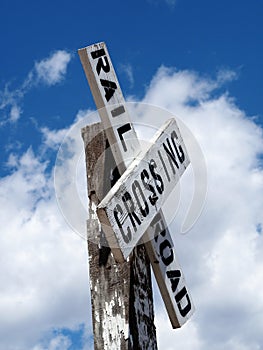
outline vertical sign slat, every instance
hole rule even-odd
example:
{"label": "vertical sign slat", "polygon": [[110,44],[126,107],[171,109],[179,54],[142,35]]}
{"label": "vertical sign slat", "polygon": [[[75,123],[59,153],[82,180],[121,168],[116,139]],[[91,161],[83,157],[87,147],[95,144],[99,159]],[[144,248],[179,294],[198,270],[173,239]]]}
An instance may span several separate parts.
{"label": "vertical sign slat", "polygon": [[116,163],[121,174],[125,171],[130,162],[137,156],[140,151],[140,144],[126,108],[125,101],[122,92],[106,47],[105,43],[99,43],[80,50],[79,51],[80,58],[94,98],[97,108],[99,111],[106,134],[111,146]]}

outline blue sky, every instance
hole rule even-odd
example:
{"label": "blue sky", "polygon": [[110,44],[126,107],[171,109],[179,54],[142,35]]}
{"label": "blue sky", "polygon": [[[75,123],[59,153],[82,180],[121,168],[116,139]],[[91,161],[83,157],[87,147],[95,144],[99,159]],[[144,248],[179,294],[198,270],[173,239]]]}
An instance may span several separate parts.
{"label": "blue sky", "polygon": [[[92,349],[87,256],[85,242],[71,231],[60,212],[55,197],[53,176],[56,154],[66,132],[77,120],[86,119],[95,106],[77,52],[79,48],[101,41],[106,42],[124,94],[128,100],[147,102],[169,110],[179,116],[197,137],[206,158],[209,182],[207,202],[202,216],[189,234],[177,236],[178,253],[196,306],[196,313],[192,321],[177,332],[171,329],[156,286],[155,290],[158,338],[160,349],[176,344],[179,350],[262,349],[263,299],[259,296],[263,281],[262,240],[262,189],[263,185],[262,162],[262,139],[263,111],[262,107],[263,73],[262,25],[263,1],[154,0],[114,1],[81,1],[26,2],[1,0],[0,7],[1,54],[0,59],[0,142],[1,222],[2,230],[0,242],[1,269],[0,304],[0,350],[35,350]],[[144,119],[149,125],[155,121]],[[178,224],[174,221],[172,226],[175,230]]]}

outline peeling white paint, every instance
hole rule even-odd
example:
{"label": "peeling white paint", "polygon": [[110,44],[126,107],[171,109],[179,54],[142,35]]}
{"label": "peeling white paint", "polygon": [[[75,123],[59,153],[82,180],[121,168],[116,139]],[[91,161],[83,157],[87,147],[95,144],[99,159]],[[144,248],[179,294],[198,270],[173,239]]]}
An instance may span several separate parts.
{"label": "peeling white paint", "polygon": [[126,339],[127,335],[128,326],[126,323],[125,318],[120,315],[121,314],[114,315],[114,314],[113,310],[115,306],[115,302],[113,299],[112,301],[108,303],[107,301],[105,304],[105,308],[103,311],[102,320],[103,332],[102,336],[104,341],[104,349],[110,350],[113,349],[119,350],[121,347],[121,338],[117,336],[118,334],[123,333]]}

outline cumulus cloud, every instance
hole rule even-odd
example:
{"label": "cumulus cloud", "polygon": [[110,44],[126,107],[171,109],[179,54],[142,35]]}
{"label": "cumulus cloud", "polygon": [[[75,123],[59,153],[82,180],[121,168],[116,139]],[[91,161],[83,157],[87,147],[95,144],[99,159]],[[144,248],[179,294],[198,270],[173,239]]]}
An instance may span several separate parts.
{"label": "cumulus cloud", "polygon": [[68,130],[67,129],[53,130],[50,129],[46,127],[44,127],[40,130],[43,136],[43,143],[45,147],[52,149],[58,149],[58,148],[63,141],[64,137],[65,137]]}
{"label": "cumulus cloud", "polygon": [[12,124],[13,123],[17,122],[20,117],[21,112],[21,108],[19,106],[15,105],[13,105],[10,112],[10,116],[9,120]]}
{"label": "cumulus cloud", "polygon": [[217,78],[217,83],[219,84],[223,84],[229,82],[230,82],[237,79],[238,77],[238,73],[235,71],[228,69],[222,69],[218,71]]}
{"label": "cumulus cloud", "polygon": [[[52,330],[66,328],[75,329],[81,322],[92,327],[88,317],[89,311],[89,294],[86,243],[70,230],[66,224],[58,208],[54,192],[52,174],[46,171],[47,162],[44,162],[30,149],[21,156],[9,155],[10,174],[0,180],[1,223],[2,227],[0,241],[1,268],[0,307],[0,348],[9,350],[18,349],[30,349],[39,344],[44,335]],[[54,338],[45,349],[62,349],[67,342],[66,338]]]}
{"label": "cumulus cloud", "polygon": [[0,89],[0,110],[1,114],[0,122],[0,126],[4,126],[9,123],[14,124],[20,119],[22,112],[21,103],[22,105],[24,96],[32,89],[41,84],[52,86],[62,81],[66,74],[68,65],[72,57],[70,53],[64,50],[57,50],[52,55],[37,62],[24,80],[21,85],[14,89],[11,88],[10,84],[6,84],[2,91]]}
{"label": "cumulus cloud", "polygon": [[121,64],[119,68],[120,72],[123,72],[126,76],[130,85],[130,87],[133,87],[134,85],[134,79],[132,66],[129,64]]}
{"label": "cumulus cloud", "polygon": [[[262,128],[243,111],[238,108],[230,94],[222,92],[223,85],[237,77],[234,71],[220,71],[215,79],[204,77],[194,72],[161,67],[153,78],[147,89],[143,102],[156,105],[169,110],[188,126],[201,146],[206,160],[208,176],[208,193],[204,211],[193,229],[185,235],[177,234],[194,190],[193,178],[190,170],[181,179],[181,206],[170,228],[174,240],[177,253],[196,307],[195,315],[182,329],[172,330],[155,282],[155,305],[157,336],[160,348],[190,350],[257,350],[262,348],[263,299],[261,291],[263,276],[263,261],[262,256],[263,240],[261,229],[263,222],[262,192],[263,188],[262,156],[263,148]],[[0,303],[0,347],[7,350],[16,349],[50,350],[70,347],[70,338],[66,336],[53,336],[44,344],[40,341],[50,330],[66,328],[74,329],[84,322],[91,332],[91,320],[87,266],[86,242],[71,231],[66,225],[56,203],[52,174],[47,169],[47,163],[30,149],[22,155],[10,154],[7,164],[11,174],[0,179],[0,196],[2,229],[0,239],[1,272]],[[72,174],[76,181],[76,169],[74,164],[85,163],[79,156],[82,143],[77,130],[70,134],[73,138],[69,139],[72,163],[66,164],[68,172],[63,171],[65,164],[59,169],[61,190],[68,185]],[[55,150],[67,131],[43,128],[43,145]],[[165,114],[138,116],[135,121],[158,126],[163,124]],[[72,207],[71,192],[65,191],[64,203],[69,214]],[[88,115],[88,111],[81,111],[75,119],[80,121]],[[173,199],[168,206],[173,209]]]}
{"label": "cumulus cloud", "polygon": [[10,89],[10,84],[6,84],[3,90],[1,91],[0,89],[0,111],[2,115],[1,114],[0,122],[0,126],[3,126],[10,122],[11,124],[16,123],[19,119],[22,112],[20,105],[19,107],[20,102],[24,95],[24,89],[20,88],[13,90]]}
{"label": "cumulus cloud", "polygon": [[[263,220],[263,205],[262,201],[263,187],[262,157],[263,147],[262,129],[254,120],[238,108],[228,93],[215,94],[217,89],[222,88],[222,84],[237,77],[235,72],[220,72],[215,80],[204,78],[194,72],[173,70],[161,67],[153,79],[145,96],[145,101],[168,109],[181,119],[190,128],[202,147],[206,159],[208,175],[208,191],[205,209],[199,220],[192,230],[185,236],[175,234],[174,238],[183,269],[195,302],[196,315],[190,322],[193,334],[191,349],[260,349],[263,342],[261,329],[262,320],[263,299],[259,291],[262,285],[263,261],[260,251],[262,251],[262,235],[257,231]],[[163,314],[158,312],[160,306],[157,306],[157,322],[160,326],[157,330],[159,337],[167,343],[181,344],[180,349],[186,349],[189,342],[189,335],[182,329],[169,334],[161,319]],[[182,194],[187,202],[191,197],[188,174],[182,180]],[[171,227],[171,232],[178,232],[186,208],[185,204]],[[161,115],[156,124],[162,123]],[[149,119],[144,122],[150,123]]]}
{"label": "cumulus cloud", "polygon": [[49,344],[44,347],[41,345],[37,345],[31,350],[68,350],[70,347],[72,343],[70,339],[67,337],[62,335],[58,335],[49,342]]}
{"label": "cumulus cloud", "polygon": [[35,68],[37,79],[50,86],[56,84],[61,81],[64,77],[66,73],[68,64],[71,59],[71,54],[63,50],[59,50],[54,53],[49,57],[40,61],[35,63]]}

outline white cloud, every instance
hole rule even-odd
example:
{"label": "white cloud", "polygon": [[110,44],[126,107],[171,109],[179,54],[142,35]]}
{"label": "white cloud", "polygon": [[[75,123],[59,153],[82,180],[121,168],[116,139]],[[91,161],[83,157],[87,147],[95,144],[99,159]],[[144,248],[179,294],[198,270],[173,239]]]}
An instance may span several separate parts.
{"label": "white cloud", "polygon": [[52,130],[48,129],[50,128],[44,127],[40,129],[42,130],[41,131],[43,136],[43,143],[45,146],[45,147],[53,149],[57,149],[58,147],[62,142],[66,134],[67,130],[68,129]]}
{"label": "white cloud", "polygon": [[60,51],[57,51],[48,58],[41,60],[43,61],[37,62],[35,65],[35,69],[38,80],[50,86],[62,81],[66,73],[68,64],[69,63],[71,59],[71,54],[63,50],[58,50]]}
{"label": "white cloud", "polygon": [[31,350],[68,350],[70,347],[72,343],[70,339],[67,337],[62,335],[58,335],[49,342],[49,344],[44,347],[41,345],[37,345]]}
{"label": "white cloud", "polygon": [[[213,97],[215,90],[225,82],[237,77],[234,72],[221,72],[215,81],[201,77],[197,73],[186,71],[176,71],[162,67],[152,81],[146,94],[145,101],[166,108],[182,119],[189,127],[201,145],[207,162],[208,178],[208,195],[204,213],[192,230],[186,236],[178,235],[174,237],[181,263],[196,306],[196,313],[189,327],[195,330],[190,341],[194,343],[189,348],[198,349],[261,349],[263,341],[261,327],[263,320],[263,299],[260,292],[262,285],[263,270],[262,247],[262,235],[257,232],[257,226],[263,222],[263,181],[262,162],[259,157],[263,150],[262,129],[250,118],[236,106],[229,94]],[[189,344],[189,334],[183,330],[169,332],[157,313],[157,322],[160,326],[157,330],[159,337],[166,344],[179,344],[179,349],[187,349],[183,344]],[[172,232],[178,232],[185,208],[183,204],[182,209],[171,228]],[[181,194],[185,193],[185,197],[191,197],[187,175],[184,179]],[[163,124],[161,114],[157,124]],[[150,123],[150,118],[144,122]]]}
{"label": "white cloud", "polygon": [[0,126],[3,126],[10,122],[11,124],[16,123],[19,119],[22,112],[21,108],[19,104],[24,95],[24,90],[19,88],[15,90],[11,90],[9,84],[7,84],[1,92],[0,90],[0,111],[2,115],[1,118],[0,122]]}
{"label": "white cloud", "polygon": [[133,87],[134,85],[134,79],[132,66],[129,64],[121,64],[120,67],[119,66],[121,72],[123,72],[126,76],[130,85],[130,87]]}
{"label": "white cloud", "polygon": [[232,70],[226,69],[220,69],[217,75],[217,80],[218,84],[223,84],[230,81],[236,80],[238,77],[238,73]]}
{"label": "white cloud", "polygon": [[6,84],[4,88],[0,93],[0,111],[2,114],[0,122],[0,127],[9,123],[13,124],[17,122],[21,116],[22,112],[21,103],[22,105],[24,96],[33,88],[41,83],[48,86],[52,86],[62,81],[65,77],[68,65],[72,57],[71,54],[64,50],[57,50],[50,56],[36,63],[23,82],[17,89],[10,89],[10,84]]}
{"label": "white cloud", "polygon": [[[144,101],[167,109],[182,119],[195,135],[203,150],[207,164],[209,188],[205,210],[194,228],[186,235],[177,235],[192,193],[191,172],[182,178],[182,206],[170,229],[196,308],[195,316],[180,330],[172,330],[158,290],[155,284],[155,301],[157,336],[160,348],[186,350],[241,350],[257,350],[262,348],[263,298],[261,293],[263,276],[263,260],[262,256],[263,238],[258,228],[263,225],[263,205],[262,201],[263,179],[262,165],[258,155],[263,152],[262,130],[256,123],[237,107],[229,94],[215,94],[216,88],[222,88],[222,84],[236,77],[231,71],[218,74],[214,81],[189,71],[178,71],[161,67],[149,86]],[[91,329],[86,242],[70,231],[58,209],[54,193],[52,177],[46,170],[46,164],[30,149],[20,157],[12,153],[7,164],[10,168],[10,175],[0,179],[1,230],[0,241],[1,270],[0,305],[0,347],[6,350],[45,349],[51,350],[69,347],[69,337],[62,336],[50,338],[45,346],[40,341],[51,330],[65,327],[73,329],[83,322]],[[43,146],[56,148],[66,130],[51,130],[43,128]],[[152,125],[162,125],[164,116],[156,114],[135,120]],[[63,178],[67,182],[77,170],[67,163],[68,174],[61,171],[61,186]],[[70,213],[70,193],[65,192],[65,202]],[[79,159],[75,147],[72,151],[72,161]],[[83,110],[77,117],[78,121],[87,115]],[[81,142],[71,142],[71,145],[81,147]]]}
{"label": "white cloud", "polygon": [[10,116],[9,120],[12,124],[13,123],[17,122],[20,117],[21,112],[21,108],[19,106],[15,105],[13,105],[10,112]]}
{"label": "white cloud", "polygon": [[[73,329],[83,322],[91,328],[91,322],[88,318],[89,312],[89,293],[86,242],[71,231],[66,224],[58,208],[54,193],[52,175],[46,173],[46,165],[30,149],[20,157],[14,155],[10,156],[11,173],[0,180],[1,223],[2,225],[0,241],[1,271],[0,304],[0,348],[8,350],[33,348],[41,340],[45,333],[66,327],[66,328]],[[48,349],[65,349],[66,339],[56,338],[49,343]]]}
{"label": "white cloud", "polygon": [[171,325],[169,321],[166,316],[166,310],[163,308],[156,308],[155,311],[156,315],[155,319],[156,319],[155,323],[157,331],[157,343],[160,349],[173,350],[177,348],[179,350],[204,350],[202,342],[198,335],[198,330],[196,326],[193,322],[188,322],[182,329],[178,330],[171,331]]}

